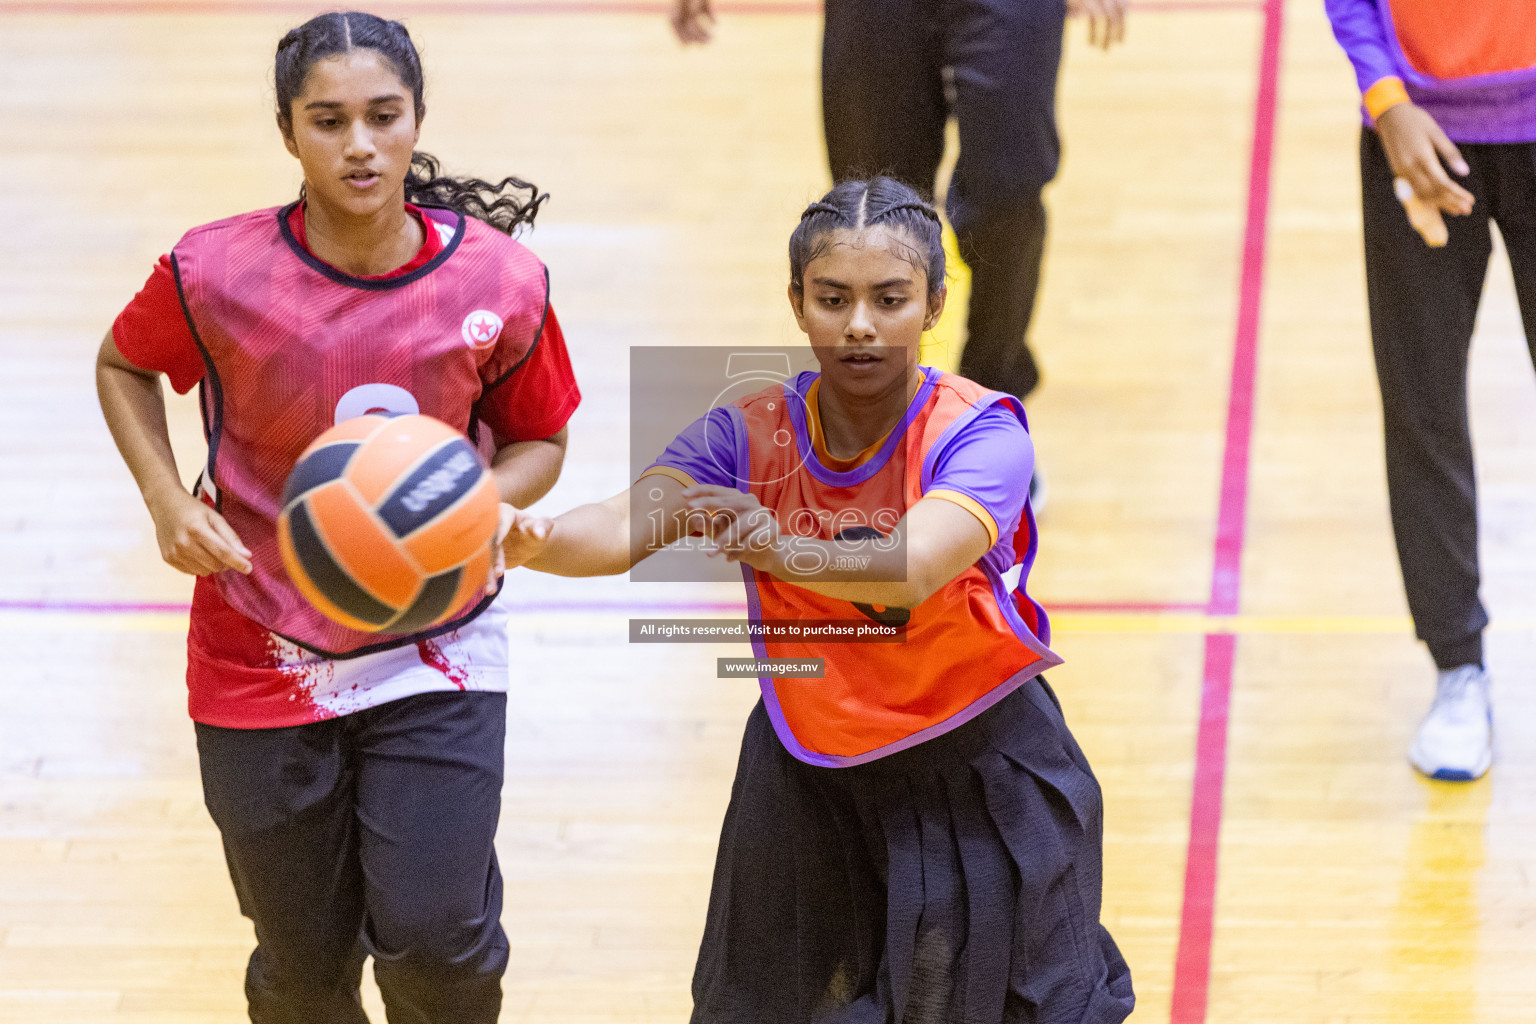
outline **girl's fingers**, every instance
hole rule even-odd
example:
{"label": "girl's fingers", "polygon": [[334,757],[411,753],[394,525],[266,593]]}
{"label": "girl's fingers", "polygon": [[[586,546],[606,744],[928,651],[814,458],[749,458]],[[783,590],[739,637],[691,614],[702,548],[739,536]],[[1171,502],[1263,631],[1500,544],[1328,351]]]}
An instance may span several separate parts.
{"label": "girl's fingers", "polygon": [[207,521],[212,528],[232,550],[247,558],[251,553],[225,519],[218,512],[210,511],[207,516]]}
{"label": "girl's fingers", "polygon": [[1431,141],[1435,149],[1455,174],[1464,177],[1470,173],[1470,168],[1457,147],[1436,123],[1434,131],[1431,136]]}
{"label": "girl's fingers", "polygon": [[1421,199],[1438,204],[1441,191],[1441,183],[1436,178],[1434,171],[1438,169],[1437,162],[1417,160],[1406,169],[1405,175],[1412,185],[1415,195]]}
{"label": "girl's fingers", "polygon": [[204,561],[212,564],[214,573],[227,568],[249,573],[251,566],[249,560],[239,554],[217,533],[210,522],[198,524],[191,534],[191,539],[200,550]]}
{"label": "girl's fingers", "polygon": [[210,519],[197,524],[192,531],[192,537],[208,558],[214,562],[217,571],[227,568],[235,569],[242,572],[249,572],[251,568],[249,560],[234,549],[216,529]]}
{"label": "girl's fingers", "polygon": [[210,575],[212,570],[204,565],[182,558],[178,558],[174,560],[167,560],[167,563],[177,570],[186,574],[201,577]]}
{"label": "girl's fingers", "polygon": [[499,580],[504,574],[506,570],[506,564],[505,553],[500,541],[493,545],[493,559],[487,577],[484,589],[488,593],[495,592]]}
{"label": "girl's fingers", "polygon": [[250,559],[251,553],[224,519],[217,512],[210,512],[206,521],[215,539],[221,544],[221,560],[229,567],[248,574],[252,568]]}
{"label": "girl's fingers", "polygon": [[181,571],[198,576],[205,576],[215,574],[223,568],[218,560],[195,543],[191,542],[177,549],[167,561]]}
{"label": "girl's fingers", "polygon": [[1420,167],[1422,177],[1426,179],[1429,187],[1429,192],[1420,191],[1419,195],[1448,212],[1463,214],[1470,212],[1472,205],[1472,197],[1469,192],[1451,179],[1440,161],[1438,153],[1431,151],[1425,158]]}
{"label": "girl's fingers", "polygon": [[525,515],[521,517],[515,525],[516,531],[521,539],[530,539],[541,543],[548,540],[554,522],[550,519],[543,517]]}

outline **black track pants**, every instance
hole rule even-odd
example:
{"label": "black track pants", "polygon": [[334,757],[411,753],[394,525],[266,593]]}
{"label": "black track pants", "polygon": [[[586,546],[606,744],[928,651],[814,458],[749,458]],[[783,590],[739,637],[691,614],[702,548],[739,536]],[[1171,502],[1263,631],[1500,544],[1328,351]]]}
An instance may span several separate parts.
{"label": "black track pants", "polygon": [[241,911],[254,922],[258,945],[249,962],[246,986],[251,1020],[257,1024],[359,1024],[365,1020],[358,989],[364,957],[371,954],[391,1024],[495,1024],[501,1003],[500,980],[508,959],[508,943],[500,924],[502,884],[493,849],[503,775],[506,697],[496,693],[429,693],[405,698],[328,721],[288,728],[245,730],[196,726],[206,803],[220,831]]}
{"label": "black track pants", "polygon": [[[1055,97],[1065,14],[1064,0],[827,0],[823,56],[823,118],[831,170],[836,181],[884,173],[926,192],[932,190],[943,150],[945,125],[953,107],[960,133],[960,152],[946,206],[972,277],[968,332],[960,373],[988,387],[1023,397],[1037,386],[1040,374],[1026,340],[1037,291],[1047,223],[1040,192],[1056,173],[1060,150],[1055,121]],[[946,89],[945,69],[952,75],[952,91]]]}
{"label": "black track pants", "polygon": [[1472,215],[1447,218],[1449,243],[1431,250],[1411,228],[1392,188],[1392,175],[1377,134],[1366,128],[1361,139],[1364,232],[1370,323],[1384,413],[1386,462],[1392,522],[1407,595],[1417,634],[1441,669],[1482,661],[1482,633],[1489,619],[1479,597],[1476,491],[1467,399],[1467,373],[1470,344],[1491,250],[1490,220],[1497,224],[1508,250],[1527,339],[1536,363],[1536,144],[1460,145],[1472,173],[1463,183],[1477,198]]}

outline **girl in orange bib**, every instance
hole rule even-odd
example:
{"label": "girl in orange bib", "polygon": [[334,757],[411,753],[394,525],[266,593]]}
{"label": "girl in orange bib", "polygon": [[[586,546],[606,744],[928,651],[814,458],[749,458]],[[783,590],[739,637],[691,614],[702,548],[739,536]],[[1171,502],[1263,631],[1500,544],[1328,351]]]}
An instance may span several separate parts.
{"label": "girl in orange bib", "polygon": [[[900,643],[853,643],[757,636],[754,652],[767,663],[762,700],[749,719],[720,847],[706,928],[694,980],[694,1021],[750,1024],[1024,1022],[1115,1024],[1134,1005],[1128,968],[1100,921],[1102,804],[1097,783],[1039,672],[1061,662],[1049,648],[1049,620],[1024,589],[1036,542],[1027,496],[1034,455],[1018,400],[917,364],[920,337],[943,310],[944,260],[937,214],[905,185],[881,178],[842,183],[806,211],[790,242],[790,302],[821,366],[710,412],[684,431],[629,491],[549,520],[517,512],[503,547],[509,563],[565,575],[614,574],[685,536],[701,536],[714,555],[742,563],[753,621],[866,625],[899,631]],[[823,676],[801,679],[779,667],[820,658]]]}

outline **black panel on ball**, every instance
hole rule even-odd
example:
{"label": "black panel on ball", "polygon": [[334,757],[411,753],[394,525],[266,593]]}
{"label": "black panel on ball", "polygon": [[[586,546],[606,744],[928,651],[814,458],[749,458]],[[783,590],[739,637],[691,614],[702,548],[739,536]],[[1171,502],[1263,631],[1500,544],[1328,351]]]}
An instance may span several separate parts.
{"label": "black panel on ball", "polygon": [[296,498],[312,489],[341,476],[354,453],[361,447],[361,442],[349,440],[327,445],[313,452],[297,464],[286,482],[281,503],[285,508]]}
{"label": "black panel on ball", "polygon": [[382,626],[394,616],[396,610],[374,598],[360,587],[338,564],[316,530],[309,515],[306,502],[299,502],[288,511],[290,534],[297,560],[317,589],[346,614],[375,626]]}
{"label": "black panel on ball", "polygon": [[378,507],[378,514],[398,538],[403,538],[426,524],[456,503],[479,482],[483,469],[477,452],[464,439],[453,439],[436,448],[409,476],[394,486]]}
{"label": "black panel on ball", "polygon": [[450,603],[458,589],[462,568],[454,568],[428,579],[412,605],[394,622],[388,625],[388,632],[403,635],[422,631],[452,610]]}

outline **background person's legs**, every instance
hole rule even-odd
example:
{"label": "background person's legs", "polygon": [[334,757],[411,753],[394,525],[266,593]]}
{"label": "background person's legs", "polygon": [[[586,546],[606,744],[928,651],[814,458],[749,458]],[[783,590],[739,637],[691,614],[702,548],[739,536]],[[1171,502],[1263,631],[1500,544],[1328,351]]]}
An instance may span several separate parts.
{"label": "background person's legs", "polygon": [[1491,212],[1499,228],[1510,262],[1524,331],[1533,364],[1536,368],[1536,144],[1500,147],[1497,205]]}
{"label": "background person's legs", "polygon": [[823,119],[829,163],[834,181],[885,174],[931,194],[943,150],[948,109],[943,80],[944,55],[942,9],[937,0],[828,0],[825,7],[822,67]]}
{"label": "background person's legs", "polygon": [[1366,129],[1361,144],[1365,252],[1371,330],[1382,399],[1389,500],[1400,565],[1416,630],[1439,668],[1435,696],[1409,750],[1409,761],[1423,774],[1443,780],[1471,781],[1487,771],[1492,761],[1492,717],[1489,676],[1483,667],[1482,633],[1489,619],[1479,597],[1477,503],[1467,395],[1468,354],[1491,248],[1489,217],[1500,208],[1502,160],[1510,146],[1461,146],[1471,171],[1466,183],[1478,200],[1472,215],[1447,218],[1449,242],[1441,248],[1428,248],[1412,229],[1393,191],[1393,177],[1377,135]]}
{"label": "background person's legs", "polygon": [[947,62],[952,68],[961,148],[945,205],[957,233],[961,256],[972,272],[967,341],[961,357],[960,373],[988,387],[1024,398],[1039,384],[1040,372],[1025,340],[1036,300],[1046,229],[1046,214],[1040,193],[1056,173],[1060,151],[1055,119],[1056,85],[1061,56],[1065,15],[1064,0],[950,0],[945,6]]}
{"label": "background person's legs", "polygon": [[1441,670],[1482,662],[1482,632],[1489,621],[1479,597],[1476,491],[1467,402],[1467,372],[1469,348],[1491,249],[1488,221],[1497,199],[1486,171],[1488,147],[1461,147],[1473,171],[1466,183],[1478,199],[1472,215],[1446,218],[1450,241],[1441,249],[1429,249],[1412,229],[1392,189],[1392,174],[1377,136],[1366,129],[1361,140],[1362,193],[1367,282],[1371,330],[1383,406],[1387,476],[1393,528],[1408,601],[1418,635]]}

